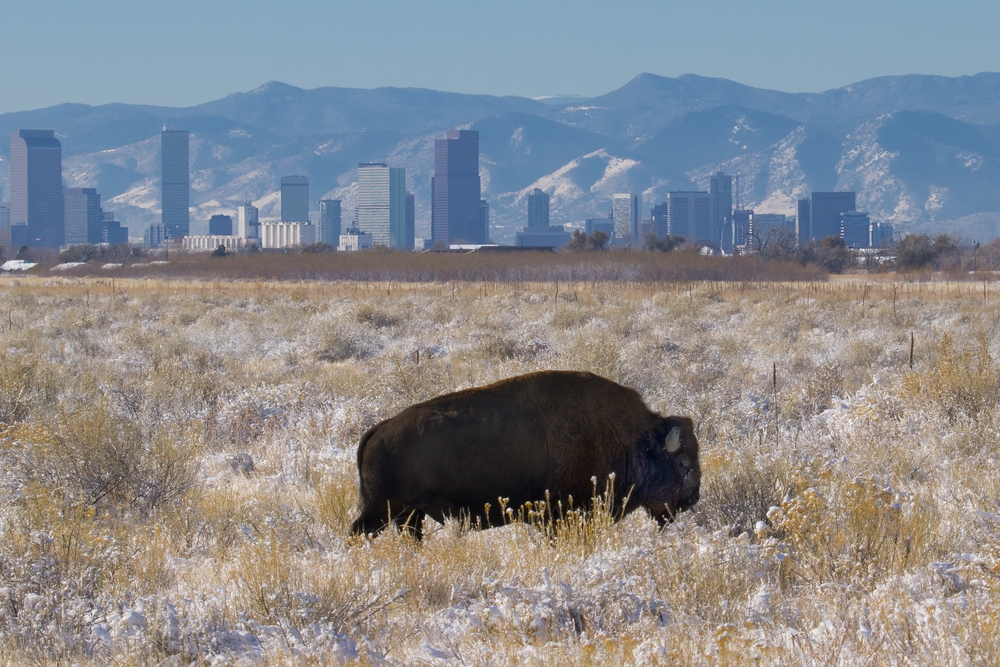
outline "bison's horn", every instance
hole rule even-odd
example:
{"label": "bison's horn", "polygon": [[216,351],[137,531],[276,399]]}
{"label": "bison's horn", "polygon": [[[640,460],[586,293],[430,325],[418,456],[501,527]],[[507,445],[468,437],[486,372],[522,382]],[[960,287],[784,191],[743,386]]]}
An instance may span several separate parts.
{"label": "bison's horn", "polygon": [[680,429],[675,426],[669,432],[665,440],[666,451],[670,453],[676,453],[680,448]]}

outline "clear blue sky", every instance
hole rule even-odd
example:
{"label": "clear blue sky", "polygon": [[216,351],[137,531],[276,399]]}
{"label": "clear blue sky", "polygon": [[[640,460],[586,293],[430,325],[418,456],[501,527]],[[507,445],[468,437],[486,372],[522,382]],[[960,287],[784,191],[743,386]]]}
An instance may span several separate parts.
{"label": "clear blue sky", "polygon": [[100,104],[115,102],[184,106],[205,102],[276,79],[302,88],[405,86],[461,92],[534,96],[565,94],[596,95],[611,91],[643,71],[671,77],[686,73],[727,78],[750,85],[792,92],[816,92],[881,75],[920,73],[952,76],[1000,70],[1000,3],[995,0],[921,0],[759,1],[589,0],[379,0],[351,1],[176,0],[160,3],[126,0],[97,0],[92,3],[46,0],[9,0],[0,7],[0,112],[39,108],[65,102]]}

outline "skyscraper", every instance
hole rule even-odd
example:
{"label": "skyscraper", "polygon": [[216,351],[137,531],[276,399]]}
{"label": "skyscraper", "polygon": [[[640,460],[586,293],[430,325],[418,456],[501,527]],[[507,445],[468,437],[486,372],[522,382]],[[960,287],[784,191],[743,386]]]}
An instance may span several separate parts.
{"label": "skyscraper", "polygon": [[69,188],[65,190],[64,200],[65,204],[64,223],[64,244],[69,245],[89,243],[98,244],[104,242],[104,213],[101,207],[100,196],[94,188]]}
{"label": "skyscraper", "polygon": [[330,243],[334,248],[338,247],[341,230],[341,200],[320,200],[320,222],[318,231],[319,235],[318,242]]}
{"label": "skyscraper", "polygon": [[710,237],[712,244],[721,247],[723,237],[723,232],[727,227],[731,228],[733,205],[732,176],[726,174],[720,170],[711,176],[710,183],[710,202],[711,232]]}
{"label": "skyscraper", "polygon": [[818,240],[830,236],[841,236],[840,213],[856,210],[856,192],[812,192],[811,210],[812,238]]}
{"label": "skyscraper", "polygon": [[632,193],[618,193],[613,195],[613,206],[612,210],[615,226],[615,237],[621,239],[630,238],[637,242],[640,238],[639,231],[641,220],[641,195]]}
{"label": "skyscraper", "polygon": [[281,222],[309,222],[309,208],[308,177],[299,175],[281,177]]}
{"label": "skyscraper", "polygon": [[667,193],[667,215],[669,234],[680,236],[700,242],[716,244],[712,239],[712,206],[710,193],[702,191],[672,191]]}
{"label": "skyscraper", "polygon": [[356,206],[357,226],[362,233],[370,233],[374,244],[399,249],[406,249],[405,215],[406,211],[405,168],[392,168],[383,163],[363,163],[358,166],[358,197]]}
{"label": "skyscraper", "polygon": [[61,144],[52,130],[19,130],[12,133],[10,148],[10,217],[12,226],[23,225],[28,228],[22,231],[29,247],[57,248],[63,243],[64,231],[64,207],[62,185],[61,154]]}
{"label": "skyscraper", "polygon": [[482,230],[483,235],[482,240],[483,243],[490,243],[490,210],[489,203],[485,200],[481,198],[479,213],[480,213],[479,224]]}
{"label": "skyscraper", "polygon": [[813,236],[812,232],[811,203],[809,198],[798,199],[797,206],[796,225],[798,237],[798,243],[802,245],[806,244]]}
{"label": "skyscraper", "polygon": [[257,208],[248,201],[238,207],[237,216],[237,226],[236,235],[246,239],[260,239],[259,213]]}
{"label": "skyscraper", "polygon": [[549,203],[550,199],[548,194],[536,187],[528,196],[528,228],[548,228],[550,224],[549,209]]}
{"label": "skyscraper", "polygon": [[0,201],[0,247],[7,249],[9,249],[11,245],[10,240],[10,208],[8,203]]}
{"label": "skyscraper", "polygon": [[445,139],[435,140],[435,172],[432,181],[432,237],[434,241],[442,241],[446,243],[459,242],[478,244],[484,243],[488,237],[487,224],[483,218],[481,202],[481,183],[479,173],[479,132],[472,130],[448,130]]}
{"label": "skyscraper", "polygon": [[667,224],[667,203],[663,202],[662,204],[658,204],[649,210],[649,214],[650,220],[654,227],[650,230],[656,238],[660,239],[670,233],[670,228]]}
{"label": "skyscraper", "polygon": [[405,250],[413,250],[415,247],[415,196],[411,193],[406,193],[406,212],[405,217],[406,239]]}
{"label": "skyscraper", "polygon": [[170,130],[164,129],[161,134],[161,193],[162,223],[169,238],[179,238],[189,235],[190,176],[189,178],[189,133],[185,130]]}

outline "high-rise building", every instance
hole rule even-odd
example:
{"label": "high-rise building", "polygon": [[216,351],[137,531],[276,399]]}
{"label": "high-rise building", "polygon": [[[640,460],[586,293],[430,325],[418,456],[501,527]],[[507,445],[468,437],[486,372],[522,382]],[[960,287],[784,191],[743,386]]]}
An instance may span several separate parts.
{"label": "high-rise building", "polygon": [[157,249],[163,246],[167,239],[165,225],[155,223],[150,225],[144,230],[143,239],[143,247],[150,249]]}
{"label": "high-rise building", "polygon": [[319,235],[318,242],[329,243],[335,248],[339,247],[339,238],[341,234],[341,200],[319,200],[320,210]]}
{"label": "high-rise building", "polygon": [[356,206],[357,226],[362,233],[371,233],[373,244],[398,249],[405,249],[406,243],[405,215],[406,211],[405,169],[388,167],[385,163],[363,163],[358,166],[358,194]]}
{"label": "high-rise building", "polygon": [[122,244],[128,243],[128,227],[122,227],[119,221],[115,221],[114,212],[103,212],[103,223],[101,231],[101,243]]}
{"label": "high-rise building", "polygon": [[411,193],[406,193],[406,212],[405,217],[406,239],[405,249],[410,250],[414,250],[415,246],[415,196]]}
{"label": "high-rise building", "polygon": [[788,225],[788,218],[782,214],[759,214],[751,212],[749,220],[750,246],[758,250],[765,245],[779,241],[783,241],[786,234],[793,234],[794,225]]}
{"label": "high-rise building", "polygon": [[52,130],[19,130],[12,133],[10,148],[10,217],[12,226],[26,226],[26,230],[19,230],[18,240],[26,240],[25,244],[31,247],[56,248],[63,244],[64,230],[64,210],[61,161],[61,144]]}
{"label": "high-rise building", "polygon": [[0,201],[0,246],[4,249],[10,249],[11,245],[10,234],[10,208],[8,203]]}
{"label": "high-rise building", "polygon": [[811,213],[812,238],[817,240],[831,236],[840,236],[841,232],[840,221],[840,213],[856,210],[856,192],[812,192]]}
{"label": "high-rise building", "polygon": [[593,218],[591,219],[586,219],[584,229],[585,233],[589,235],[596,231],[601,231],[607,235],[610,240],[614,235],[614,220],[607,218]]}
{"label": "high-rise building", "polygon": [[840,236],[848,247],[857,248],[871,247],[871,223],[869,214],[865,212],[850,211],[846,211],[841,213],[839,217],[840,227]]}
{"label": "high-rise building", "polygon": [[631,239],[635,241],[639,240],[641,218],[641,195],[632,193],[615,193],[613,197],[613,203],[612,212],[615,225],[615,237],[619,239]]}
{"label": "high-rise building", "polygon": [[480,218],[479,222],[483,231],[482,243],[490,243],[490,210],[489,203],[485,200],[481,199],[479,212],[480,214]]}
{"label": "high-rise building", "polygon": [[669,233],[668,218],[668,207],[666,203],[652,206],[651,213],[651,232],[658,238],[662,238]]}
{"label": "high-rise building", "polygon": [[798,243],[804,246],[809,240],[813,238],[812,230],[811,205],[810,199],[804,198],[797,201],[797,208],[796,223]]}
{"label": "high-rise building", "polygon": [[237,216],[237,226],[236,235],[248,239],[260,239],[259,213],[257,208],[249,201],[238,207]]}
{"label": "high-rise building", "polygon": [[871,222],[871,236],[870,245],[874,248],[880,248],[890,245],[895,241],[893,224],[887,223]]}
{"label": "high-rise building", "polygon": [[161,134],[161,221],[169,238],[180,238],[189,235],[190,178],[189,173],[189,133],[185,130],[170,130],[164,129]]}
{"label": "high-rise building", "polygon": [[751,237],[751,221],[755,212],[751,209],[735,209],[733,215],[733,230],[732,234],[733,240],[733,247],[746,247]]}
{"label": "high-rise building", "polygon": [[550,224],[549,209],[550,196],[539,188],[535,188],[528,196],[528,228],[548,228]]}
{"label": "high-rise building", "polygon": [[481,202],[481,184],[479,172],[479,132],[474,130],[448,130],[445,139],[435,140],[435,171],[432,181],[432,240],[453,243],[483,244],[488,237],[487,223],[483,218],[483,210]]}
{"label": "high-rise building", "polygon": [[669,234],[678,236],[704,243],[717,244],[712,238],[712,206],[710,193],[702,191],[672,191],[667,193],[667,217]]}
{"label": "high-rise building", "polygon": [[94,188],[66,188],[64,196],[64,245],[71,245],[88,243],[97,244],[104,242],[104,213],[101,207],[100,196]]}
{"label": "high-rise building", "polygon": [[307,176],[295,175],[281,177],[281,222],[294,222],[309,223],[309,189]]}
{"label": "high-rise building", "polygon": [[233,221],[231,216],[222,214],[212,215],[209,221],[208,235],[228,236],[233,235]]}
{"label": "high-rise building", "polygon": [[710,237],[713,245],[722,247],[724,232],[727,228],[731,228],[733,207],[732,176],[726,174],[720,170],[711,176],[709,193],[710,197],[710,204],[711,230]]}

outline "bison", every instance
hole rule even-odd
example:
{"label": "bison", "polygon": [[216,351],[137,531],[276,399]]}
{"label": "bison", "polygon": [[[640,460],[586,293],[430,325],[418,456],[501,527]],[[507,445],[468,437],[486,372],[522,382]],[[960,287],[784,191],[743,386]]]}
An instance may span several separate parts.
{"label": "bison", "polygon": [[637,391],[587,372],[545,371],[510,378],[487,386],[447,394],[412,406],[371,428],[361,438],[357,455],[360,484],[360,515],[352,526],[352,534],[376,534],[391,522],[420,540],[424,515],[443,523],[446,516],[468,516],[474,525],[495,526],[505,523],[500,498],[507,507],[518,508],[527,502],[548,499],[588,507],[596,490],[592,479],[607,480],[614,474],[610,492],[620,517],[642,506],[662,525],[698,501],[700,481],[698,443],[689,417],[662,417],[647,408]]}

